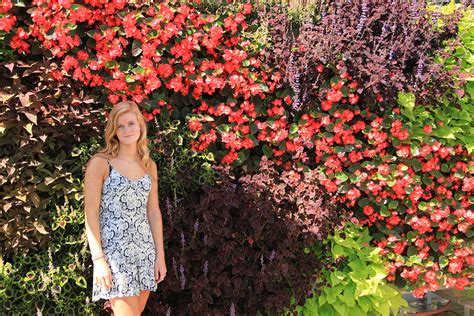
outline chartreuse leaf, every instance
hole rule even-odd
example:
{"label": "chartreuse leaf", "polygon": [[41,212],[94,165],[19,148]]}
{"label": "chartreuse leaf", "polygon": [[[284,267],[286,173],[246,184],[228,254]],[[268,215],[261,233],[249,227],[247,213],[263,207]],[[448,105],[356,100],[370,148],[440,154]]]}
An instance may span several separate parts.
{"label": "chartreuse leaf", "polygon": [[343,304],[334,304],[333,306],[337,313],[337,315],[345,316],[349,315],[349,311],[347,305]]}
{"label": "chartreuse leaf", "polygon": [[386,316],[390,316],[390,306],[388,302],[386,301],[377,301],[374,305],[379,315]]}
{"label": "chartreuse leaf", "polygon": [[[377,290],[377,286],[376,285],[373,281],[365,279],[368,277],[364,277],[366,278],[359,280],[357,286],[355,293],[355,297],[366,296],[375,294]],[[364,274],[367,275],[367,274],[368,273]]]}
{"label": "chartreuse leaf", "polygon": [[416,98],[414,94],[412,93],[407,93],[399,92],[397,102],[404,108],[410,111],[413,111],[415,104]]}
{"label": "chartreuse leaf", "polygon": [[359,298],[357,298],[357,302],[359,306],[360,306],[365,313],[367,313],[371,307],[371,303],[372,304],[370,300],[367,296],[363,296]]}
{"label": "chartreuse leaf", "polygon": [[354,307],[356,303],[354,297],[354,293],[347,289],[345,289],[342,295],[339,295],[340,300],[344,302],[347,306],[352,307]]}
{"label": "chartreuse leaf", "polygon": [[336,244],[332,249],[332,253],[335,259],[336,258],[337,258],[343,255],[344,251],[342,247],[340,245]]}
{"label": "chartreuse leaf", "polygon": [[362,270],[366,267],[365,262],[358,258],[354,260],[348,263],[348,264],[351,268],[354,271],[358,271]]}
{"label": "chartreuse leaf", "polygon": [[[307,299],[300,315],[322,315],[326,316],[333,315],[388,315],[389,311],[397,312],[404,301],[399,292],[394,288],[388,285],[386,280],[385,259],[379,255],[382,249],[370,246],[371,238],[367,229],[348,222],[342,231],[337,231],[325,241],[326,245],[330,245],[330,249],[325,255],[333,258],[344,257],[344,262],[335,269],[323,270],[323,275],[330,286],[321,289],[320,295],[313,295],[312,299]],[[324,254],[315,252],[319,259]]]}
{"label": "chartreuse leaf", "polygon": [[338,315],[335,310],[331,305],[326,304],[322,306],[321,306],[319,311],[320,315],[329,316],[334,316]]}
{"label": "chartreuse leaf", "polygon": [[385,278],[387,274],[385,271],[385,267],[384,267],[377,265],[372,265],[368,267],[371,271],[372,273],[368,275],[370,275],[372,276],[372,280],[376,282],[378,282],[385,279]]}

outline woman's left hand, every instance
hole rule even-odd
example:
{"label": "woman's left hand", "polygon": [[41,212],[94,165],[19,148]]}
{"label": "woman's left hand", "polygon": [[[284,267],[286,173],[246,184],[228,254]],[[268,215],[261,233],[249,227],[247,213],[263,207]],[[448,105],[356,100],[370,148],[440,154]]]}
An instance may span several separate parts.
{"label": "woman's left hand", "polygon": [[155,263],[155,280],[158,284],[159,283],[165,278],[167,271],[165,260],[163,257],[161,257],[157,256]]}

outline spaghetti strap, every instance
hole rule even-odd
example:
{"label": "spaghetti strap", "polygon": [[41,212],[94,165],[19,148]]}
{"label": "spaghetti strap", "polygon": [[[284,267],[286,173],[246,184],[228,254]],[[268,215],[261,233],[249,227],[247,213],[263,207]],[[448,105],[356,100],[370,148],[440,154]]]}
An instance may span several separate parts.
{"label": "spaghetti strap", "polygon": [[112,165],[110,160],[107,156],[106,158],[107,162],[108,162],[109,168],[109,174],[110,174],[112,167]]}

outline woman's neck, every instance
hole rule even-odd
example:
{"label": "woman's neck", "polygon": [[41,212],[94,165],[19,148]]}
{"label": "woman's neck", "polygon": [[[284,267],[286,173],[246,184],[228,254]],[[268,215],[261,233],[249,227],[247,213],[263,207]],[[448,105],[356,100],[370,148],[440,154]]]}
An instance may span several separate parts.
{"label": "woman's neck", "polygon": [[139,159],[137,148],[136,144],[126,145],[121,144],[118,151],[117,158],[128,161],[134,161]]}

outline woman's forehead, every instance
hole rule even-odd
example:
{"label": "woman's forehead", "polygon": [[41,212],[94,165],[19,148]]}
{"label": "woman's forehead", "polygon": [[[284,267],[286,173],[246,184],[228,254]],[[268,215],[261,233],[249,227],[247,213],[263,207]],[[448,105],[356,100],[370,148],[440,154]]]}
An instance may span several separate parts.
{"label": "woman's forehead", "polygon": [[135,114],[130,112],[128,112],[119,116],[117,120],[117,123],[122,123],[130,121],[136,121],[137,119]]}

